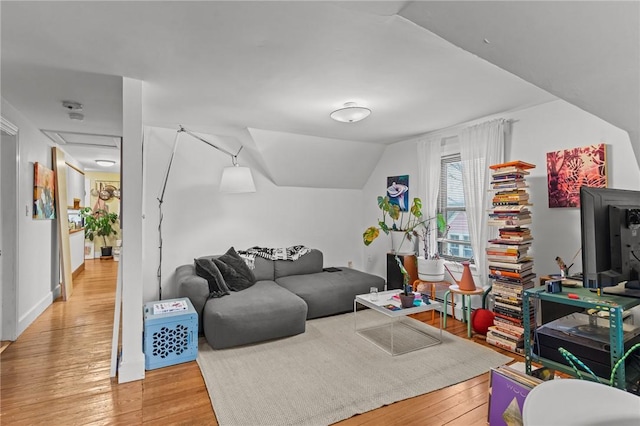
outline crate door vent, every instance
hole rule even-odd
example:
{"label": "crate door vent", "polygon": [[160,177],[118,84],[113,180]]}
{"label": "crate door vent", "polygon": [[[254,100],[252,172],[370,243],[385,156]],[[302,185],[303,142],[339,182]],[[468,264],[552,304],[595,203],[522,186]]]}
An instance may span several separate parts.
{"label": "crate door vent", "polygon": [[175,328],[161,327],[161,329],[153,333],[153,340],[152,344],[153,350],[153,355],[165,358],[172,354],[179,355],[188,349],[189,345],[189,328],[178,323]]}

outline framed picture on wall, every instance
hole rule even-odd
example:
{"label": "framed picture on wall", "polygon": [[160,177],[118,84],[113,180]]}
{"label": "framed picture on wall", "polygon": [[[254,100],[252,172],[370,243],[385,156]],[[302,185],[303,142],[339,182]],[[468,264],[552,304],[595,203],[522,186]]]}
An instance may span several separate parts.
{"label": "framed picture on wall", "polygon": [[600,188],[607,187],[606,144],[599,144],[547,153],[547,159],[548,198],[550,208],[567,207],[580,207],[580,186],[586,186]]}
{"label": "framed picture on wall", "polygon": [[54,171],[42,165],[41,163],[35,162],[34,165],[34,192],[33,219],[43,219],[47,220],[56,218],[55,209],[55,176]]}
{"label": "framed picture on wall", "polygon": [[387,178],[387,188],[386,193],[389,198],[391,204],[399,205],[400,211],[408,211],[409,207],[409,175],[402,175],[400,176],[391,176]]}

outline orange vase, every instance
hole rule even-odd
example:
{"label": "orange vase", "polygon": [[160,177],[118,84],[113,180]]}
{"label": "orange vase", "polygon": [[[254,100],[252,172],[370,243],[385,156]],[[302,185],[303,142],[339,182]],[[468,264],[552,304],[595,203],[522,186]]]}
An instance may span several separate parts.
{"label": "orange vase", "polygon": [[460,290],[467,291],[475,291],[476,287],[470,269],[468,261],[462,262],[463,267],[463,271],[462,276],[458,284]]}

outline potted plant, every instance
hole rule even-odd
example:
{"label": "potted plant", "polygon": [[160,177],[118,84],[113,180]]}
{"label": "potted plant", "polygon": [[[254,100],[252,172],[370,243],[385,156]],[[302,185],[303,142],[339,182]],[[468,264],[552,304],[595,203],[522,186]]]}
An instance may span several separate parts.
{"label": "potted plant", "polygon": [[[434,229],[431,222],[426,222],[421,228],[416,231],[419,239],[423,241],[423,248],[424,256],[417,256],[418,275],[421,280],[433,282],[441,281],[444,279],[445,269],[444,259],[441,258],[436,247],[431,247],[432,240],[431,233]],[[438,214],[435,218],[435,227],[438,231],[440,236],[445,236],[449,228],[442,214]]]}
{"label": "potted plant", "polygon": [[117,235],[117,230],[112,226],[118,221],[118,214],[108,212],[107,210],[101,209],[94,211],[88,207],[86,207],[80,210],[80,215],[84,220],[85,238],[93,242],[95,237],[102,237],[104,244],[101,248],[102,257],[107,257],[112,255],[112,246],[109,246],[107,242],[107,238],[113,235]]}
{"label": "potted plant", "polygon": [[[418,198],[414,198],[411,206],[408,211],[401,211],[399,206],[391,203],[388,196],[377,196],[378,207],[382,210],[382,219],[378,221],[377,226],[372,226],[366,229],[363,235],[363,241],[366,246],[370,245],[380,234],[380,229],[386,234],[391,234],[393,251],[397,254],[411,254],[415,253],[415,237],[417,237],[416,229],[424,222],[421,211],[422,207],[422,201]],[[387,217],[391,218],[391,225],[387,224]]]}
{"label": "potted plant", "polygon": [[396,261],[398,265],[403,276],[403,290],[399,295],[402,308],[410,308],[414,306],[415,295],[412,290],[412,286],[408,283],[410,278],[408,273],[399,257],[395,256]]}

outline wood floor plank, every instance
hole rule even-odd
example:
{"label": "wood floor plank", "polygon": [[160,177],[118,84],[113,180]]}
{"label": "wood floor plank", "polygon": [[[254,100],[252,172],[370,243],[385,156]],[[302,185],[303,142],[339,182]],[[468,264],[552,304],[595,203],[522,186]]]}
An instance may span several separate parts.
{"label": "wood floor plank", "polygon": [[[66,302],[57,299],[16,341],[9,344],[3,342],[0,357],[0,424],[23,425],[194,425],[217,425],[215,414],[201,373],[195,361],[148,371],[144,380],[121,384],[109,377],[117,261],[85,260],[85,269],[74,281],[74,295]],[[392,404],[339,422],[340,426],[413,425],[486,425],[489,375],[485,374],[443,389]],[[466,339],[467,325],[450,318],[446,331]],[[522,357],[491,346],[475,335],[473,341],[522,362]],[[431,314],[418,314],[416,318],[436,328],[440,319],[431,320]]]}

